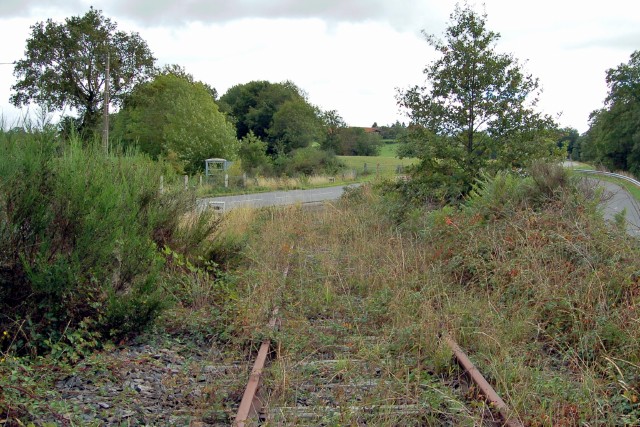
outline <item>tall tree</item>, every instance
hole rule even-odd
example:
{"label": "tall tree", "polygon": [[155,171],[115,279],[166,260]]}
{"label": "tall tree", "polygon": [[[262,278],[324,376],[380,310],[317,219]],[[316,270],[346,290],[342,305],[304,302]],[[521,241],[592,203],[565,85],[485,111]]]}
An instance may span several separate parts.
{"label": "tall tree", "polygon": [[486,28],[486,14],[479,14],[469,6],[457,4],[443,40],[425,33],[426,41],[441,55],[424,69],[429,85],[416,86],[398,94],[398,104],[409,112],[413,140],[426,147],[414,151],[420,154],[421,162],[415,172],[417,176],[435,175],[445,180],[439,183],[448,188],[443,195],[449,198],[466,193],[481,171],[507,167],[519,167],[532,158],[553,154],[554,140],[551,130],[556,126],[550,117],[534,112],[539,87],[538,80],[523,72],[520,64],[512,55],[497,53],[494,46],[501,35]]}
{"label": "tall tree", "polygon": [[43,104],[50,108],[61,109],[68,107],[78,110],[82,118],[81,128],[88,131],[96,125],[103,103],[103,95],[106,79],[106,67],[109,60],[109,100],[117,106],[135,85],[149,79],[153,72],[154,58],[145,41],[136,33],[127,33],[117,30],[117,24],[92,7],[85,15],[67,18],[64,23],[57,23],[50,19],[31,26],[31,34],[27,42],[24,59],[18,60],[13,71],[18,80],[12,88],[11,102],[18,107],[32,102]]}
{"label": "tall tree", "polygon": [[336,110],[328,110],[330,111],[323,112],[321,116],[324,126],[326,135],[322,143],[322,149],[336,153],[338,152],[339,140],[339,133],[348,126],[346,123]]}
{"label": "tall tree", "polygon": [[114,133],[126,143],[138,145],[140,149],[154,157],[175,155],[182,163],[186,171],[191,173],[204,169],[204,159],[215,157],[234,159],[238,149],[238,142],[235,136],[235,128],[219,110],[211,94],[209,85],[194,81],[190,75],[176,74],[170,70],[166,70],[151,81],[138,86],[125,101],[123,109],[118,113],[114,125]]}
{"label": "tall tree", "polygon": [[272,124],[268,133],[270,138],[276,145],[280,154],[289,153],[296,149],[306,147],[315,142],[319,143],[325,138],[324,131],[324,125],[320,116],[319,110],[311,105],[301,98],[297,98],[284,102],[273,116]]}
{"label": "tall tree", "polygon": [[608,167],[614,169],[628,170],[640,175],[640,51],[634,51],[631,56],[629,62],[608,70],[606,80],[609,90],[608,96],[605,100],[605,108],[593,112],[590,117],[590,127],[581,147],[582,155],[586,160],[593,160],[601,162]]}
{"label": "tall tree", "polygon": [[266,142],[268,153],[272,155],[288,153],[293,149],[303,147],[318,139],[316,127],[321,123],[319,110],[308,102],[305,93],[292,82],[273,83],[266,81],[253,81],[248,83],[234,86],[227,91],[220,99],[221,110],[229,114],[235,122],[237,131],[237,137],[241,139],[251,132],[257,137]]}

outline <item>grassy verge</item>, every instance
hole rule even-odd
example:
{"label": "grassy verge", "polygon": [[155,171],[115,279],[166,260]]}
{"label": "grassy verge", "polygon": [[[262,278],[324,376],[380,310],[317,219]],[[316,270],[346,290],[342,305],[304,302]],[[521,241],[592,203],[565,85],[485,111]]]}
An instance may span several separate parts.
{"label": "grassy verge", "polygon": [[[246,186],[240,188],[238,183],[227,190],[218,186],[205,185],[196,187],[199,197],[206,197],[258,193],[264,192],[286,190],[308,189],[375,181],[375,180],[392,179],[399,174],[403,173],[404,168],[414,163],[417,159],[399,159],[395,157],[398,144],[384,144],[379,156],[338,156],[338,159],[346,166],[343,170],[332,176],[315,176],[295,178],[284,177],[278,178],[267,178],[261,177],[248,179]],[[240,183],[241,177],[235,177],[234,180]]]}

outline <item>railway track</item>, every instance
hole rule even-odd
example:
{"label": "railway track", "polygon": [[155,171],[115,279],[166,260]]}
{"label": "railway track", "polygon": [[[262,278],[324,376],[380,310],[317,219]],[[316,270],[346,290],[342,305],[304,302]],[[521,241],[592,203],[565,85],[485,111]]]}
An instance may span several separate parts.
{"label": "railway track", "polygon": [[[357,296],[343,295],[352,300],[348,306],[352,308],[350,312],[315,313],[311,311],[301,318],[298,310],[287,310],[286,295],[282,295],[283,306],[275,310],[269,322],[269,329],[279,328],[276,340],[267,339],[263,341],[248,379],[248,383],[234,421],[233,426],[396,426],[452,425],[515,426],[522,425],[471,362],[451,336],[445,333],[440,336],[434,330],[433,339],[448,347],[453,355],[447,374],[437,373],[430,368],[430,363],[414,352],[405,351],[369,325],[366,317],[359,308],[363,305]],[[286,283],[289,266],[283,274]]]}

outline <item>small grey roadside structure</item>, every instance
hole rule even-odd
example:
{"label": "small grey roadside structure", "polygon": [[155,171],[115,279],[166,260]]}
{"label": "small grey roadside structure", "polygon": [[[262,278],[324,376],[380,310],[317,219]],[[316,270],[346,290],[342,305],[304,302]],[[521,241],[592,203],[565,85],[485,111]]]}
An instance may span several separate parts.
{"label": "small grey roadside structure", "polygon": [[225,159],[219,158],[211,158],[205,160],[205,176],[209,177],[218,172],[223,172],[227,171],[230,166],[231,166],[232,162]]}

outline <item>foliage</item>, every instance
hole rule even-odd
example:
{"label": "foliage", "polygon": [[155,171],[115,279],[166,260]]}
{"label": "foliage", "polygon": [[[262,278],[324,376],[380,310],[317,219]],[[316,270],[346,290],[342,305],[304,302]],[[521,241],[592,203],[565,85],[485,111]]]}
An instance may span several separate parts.
{"label": "foliage", "polygon": [[376,133],[367,133],[363,128],[351,127],[346,127],[338,130],[337,134],[337,138],[336,154],[348,156],[377,156],[383,143],[380,135]]}
{"label": "foliage", "polygon": [[253,175],[270,175],[272,170],[272,159],[266,154],[267,144],[254,135],[253,132],[249,132],[240,142],[238,155],[242,163],[242,168],[247,172]]}
{"label": "foliage", "polygon": [[278,154],[288,154],[294,149],[304,147],[315,141],[321,142],[322,125],[319,109],[309,104],[303,91],[290,81],[279,83],[273,83],[266,81],[251,81],[251,82],[234,86],[227,91],[220,99],[220,108],[232,118],[236,126],[238,139],[242,139],[250,132],[268,144],[267,152],[274,157]]}
{"label": "foliage", "polygon": [[[398,94],[399,105],[407,109],[411,121],[409,138],[415,146],[414,150],[422,163],[413,171],[416,178],[436,189],[447,199],[456,198],[470,190],[473,182],[483,170],[493,173],[498,170],[522,167],[532,159],[548,157],[559,154],[555,148],[555,125],[550,117],[534,112],[539,81],[523,72],[521,66],[512,55],[497,53],[493,48],[500,35],[486,28],[486,15],[477,14],[470,6],[456,5],[443,41],[431,35],[426,35],[427,40],[440,54],[439,58],[426,67],[425,72],[429,85],[422,87],[416,86]],[[452,177],[440,185],[442,176]]]}
{"label": "foliage", "polygon": [[296,98],[283,103],[273,116],[273,120],[268,132],[269,140],[274,141],[277,153],[289,153],[297,149],[307,147],[324,139],[324,132],[323,123],[318,109],[312,106],[305,100],[301,98]]}
{"label": "foliage", "polygon": [[49,135],[32,135],[26,143],[12,140],[3,136],[0,142],[0,310],[0,327],[18,338],[10,343],[10,351],[34,354],[53,350],[47,343],[57,341],[65,330],[73,331],[91,319],[90,333],[96,332],[115,339],[140,330],[155,317],[165,304],[157,283],[164,261],[156,248],[168,245],[186,252],[200,247],[205,232],[202,226],[180,227],[181,217],[190,210],[193,202],[189,197],[158,192],[159,176],[167,172],[161,165],[134,153],[106,154],[98,147],[83,148],[80,140],[56,141]]}
{"label": "foliage", "polygon": [[379,130],[381,137],[382,135],[383,140],[397,141],[402,139],[406,132],[407,127],[405,123],[401,123],[400,121],[396,120],[396,122],[390,125],[386,125],[375,127]]}
{"label": "foliage", "polygon": [[582,160],[595,161],[600,162],[610,169],[630,171],[640,175],[640,51],[635,51],[631,56],[629,62],[608,70],[606,80],[609,90],[605,103],[605,108],[593,112],[590,117],[590,127],[585,136],[580,147]]}
{"label": "foliage", "polygon": [[93,7],[84,15],[67,18],[64,23],[57,23],[50,19],[33,25],[25,50],[26,57],[16,63],[14,73],[18,80],[12,88],[11,102],[18,107],[33,102],[59,109],[69,107],[78,110],[82,118],[79,130],[90,132],[96,126],[100,111],[104,108],[103,101],[107,60],[109,64],[109,100],[118,105],[136,84],[146,81],[152,75],[154,59],[145,41],[136,33],[127,33],[117,30],[117,25]]}
{"label": "foliage", "polygon": [[573,128],[568,127],[559,130],[560,134],[557,143],[558,147],[566,149],[569,158],[576,160],[580,158],[579,149],[579,143],[580,135],[577,130]]}
{"label": "foliage", "polygon": [[144,152],[156,158],[174,153],[183,164],[186,172],[193,173],[204,169],[204,160],[208,158],[235,158],[238,147],[233,126],[219,110],[209,87],[199,82],[194,82],[192,78],[185,73],[179,74],[172,70],[166,70],[151,81],[137,86],[125,102],[124,107],[115,118],[113,136],[122,140],[127,146],[136,145]]}
{"label": "foliage", "polygon": [[326,132],[326,135],[321,144],[322,149],[336,153],[338,152],[339,142],[339,133],[344,129],[348,127],[346,123],[336,110],[331,110],[322,113],[322,119],[324,123],[324,127]]}
{"label": "foliage", "polygon": [[331,174],[335,174],[340,167],[340,163],[332,153],[321,150],[315,147],[305,147],[294,151],[288,156],[280,156],[276,158],[274,164],[276,173],[282,175],[295,176],[302,175],[307,176],[324,173]]}

